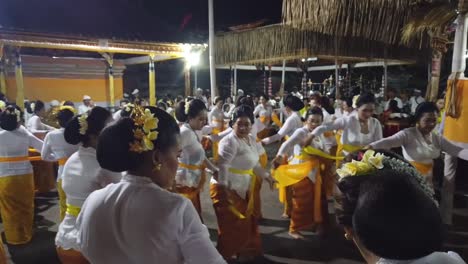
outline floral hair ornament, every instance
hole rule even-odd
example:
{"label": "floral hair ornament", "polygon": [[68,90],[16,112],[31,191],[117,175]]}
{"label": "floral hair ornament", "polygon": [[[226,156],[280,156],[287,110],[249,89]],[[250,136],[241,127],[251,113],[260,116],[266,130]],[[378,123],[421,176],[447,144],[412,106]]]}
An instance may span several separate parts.
{"label": "floral hair ornament", "polygon": [[130,103],[127,103],[124,108],[125,111],[127,112],[131,112],[135,107],[135,105]]}
{"label": "floral hair ornament", "polygon": [[6,108],[6,103],[4,101],[0,100],[0,111],[4,111]]}
{"label": "floral hair ornament", "polygon": [[158,130],[157,132],[159,120],[149,109],[145,109],[139,106],[135,106],[130,117],[134,120],[135,128],[133,131],[134,139],[129,145],[130,151],[140,153],[147,151],[153,150],[154,146],[153,141],[158,138]]}
{"label": "floral hair ornament", "polygon": [[33,113],[34,113],[35,109],[35,103],[33,102],[31,103],[30,104],[30,108]]}
{"label": "floral hair ornament", "polygon": [[74,113],[74,114],[76,113],[76,109],[71,106],[65,105],[63,105],[59,107],[59,111],[66,110],[68,110]]}
{"label": "floral hair ornament", "polygon": [[87,114],[83,114],[78,117],[79,127],[79,132],[81,135],[85,135],[88,129],[88,124],[87,120],[88,116]]}
{"label": "floral hair ornament", "polygon": [[351,162],[344,164],[341,168],[336,170],[337,174],[342,178],[349,176],[361,175],[368,174],[376,170],[380,170],[380,169],[384,168],[383,163],[384,154],[378,153],[377,154],[372,150],[367,150],[362,157],[361,161],[352,160]]}
{"label": "floral hair ornament", "polygon": [[341,180],[346,177],[349,177],[363,175],[367,175],[375,171],[380,170],[384,168],[388,168],[395,171],[408,175],[416,181],[426,195],[431,198],[434,203],[438,206],[438,202],[434,199],[435,193],[433,189],[428,183],[426,178],[422,176],[416,168],[405,162],[397,158],[389,157],[381,153],[376,154],[374,150],[367,150],[362,157],[361,161],[352,160],[351,162],[345,164],[339,169],[337,169],[337,173],[340,177],[340,181]]}
{"label": "floral hair ornament", "polygon": [[[9,115],[15,115],[16,117],[17,122],[20,122],[21,120],[21,111],[18,110],[18,109],[11,107],[9,108],[7,108],[6,111]],[[2,102],[1,100],[0,102]]]}
{"label": "floral hair ornament", "polygon": [[185,115],[188,115],[190,107],[190,102],[187,97],[185,100]]}

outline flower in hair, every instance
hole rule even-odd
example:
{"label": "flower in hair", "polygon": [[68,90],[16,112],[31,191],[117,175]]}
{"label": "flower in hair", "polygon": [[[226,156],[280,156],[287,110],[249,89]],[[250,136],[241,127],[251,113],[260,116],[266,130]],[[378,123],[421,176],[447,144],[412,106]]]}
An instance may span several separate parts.
{"label": "flower in hair", "polygon": [[21,120],[21,111],[17,110],[19,109],[13,108],[11,108],[7,110],[7,113],[10,115],[15,115],[16,117],[17,122],[20,122]]}
{"label": "flower in hair", "polygon": [[87,120],[88,116],[89,115],[83,114],[82,115],[78,117],[79,127],[79,132],[81,135],[85,135],[88,129],[88,124]]}
{"label": "flower in hair", "polygon": [[190,107],[190,102],[187,98],[185,101],[185,115],[188,115]]}
{"label": "flower in hair", "polygon": [[33,101],[30,105],[30,108],[33,113],[35,110],[35,104]]}
{"label": "flower in hair", "polygon": [[368,174],[378,169],[379,170],[383,168],[383,161],[384,155],[380,153],[376,154],[374,150],[367,150],[360,161],[353,160],[349,163],[345,163],[341,168],[336,170],[337,173],[341,178],[349,176],[361,175]]}
{"label": "flower in hair", "polygon": [[159,119],[155,117],[153,113],[148,109],[143,110],[143,108],[139,106],[135,106],[130,117],[134,120],[135,128],[133,131],[134,140],[129,144],[129,148],[131,152],[141,153],[145,151],[153,150],[154,146],[153,141],[158,138],[158,131],[155,130],[158,128]]}
{"label": "flower in hair", "polygon": [[128,103],[127,103],[124,108],[125,111],[127,112],[131,112],[132,110],[135,106],[134,104]]}
{"label": "flower in hair", "polygon": [[4,101],[0,100],[0,111],[4,111],[6,107],[6,103]]}
{"label": "flower in hair", "polygon": [[76,109],[71,106],[65,105],[63,105],[59,107],[59,111],[66,110],[68,110],[74,113],[76,113]]}

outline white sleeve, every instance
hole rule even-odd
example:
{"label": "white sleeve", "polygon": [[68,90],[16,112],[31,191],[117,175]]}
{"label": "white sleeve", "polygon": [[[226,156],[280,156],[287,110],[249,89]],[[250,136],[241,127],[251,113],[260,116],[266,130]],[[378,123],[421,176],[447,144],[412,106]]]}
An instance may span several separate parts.
{"label": "white sleeve", "polygon": [[277,156],[290,156],[291,152],[292,153],[294,146],[301,143],[301,140],[305,138],[305,136],[302,129],[298,130],[296,130],[290,138],[282,144],[278,151]]}
{"label": "white sleeve", "polygon": [[230,127],[216,135],[213,134],[209,136],[211,141],[213,141],[217,142],[224,138],[225,136],[229,135],[232,131],[233,129]]}
{"label": "white sleeve", "polygon": [[211,126],[208,125],[204,126],[201,130],[201,134],[204,135],[208,135],[212,133],[213,128]]}
{"label": "white sleeve", "polygon": [[213,117],[212,119],[213,114],[213,110],[211,110],[208,114],[207,119],[208,117],[208,125],[211,126],[212,125],[212,121]]}
{"label": "white sleeve", "polygon": [[52,161],[56,160],[56,158],[53,153],[51,148],[50,141],[50,134],[47,134],[45,137],[43,144],[43,146],[41,152],[41,158],[44,160],[48,161]]}
{"label": "white sleeve", "polygon": [[29,146],[33,148],[39,152],[43,151],[42,150],[43,145],[43,141],[38,138],[31,133],[32,132],[26,131],[29,139]]}
{"label": "white sleeve", "polygon": [[259,114],[261,110],[261,106],[259,104],[257,107],[256,105],[254,112],[253,113],[255,118],[258,114],[259,116]]}
{"label": "white sleeve", "polygon": [[218,162],[219,171],[218,178],[218,184],[226,186],[228,186],[228,181],[227,177],[228,173],[228,170],[232,161],[237,154],[238,148],[238,142],[231,140],[233,138],[226,138],[220,142],[218,150],[219,157]]}
{"label": "white sleeve", "polygon": [[275,142],[281,140],[284,136],[288,135],[291,130],[295,128],[294,127],[293,123],[294,121],[292,117],[288,117],[290,118],[287,118],[284,124],[278,132],[274,135],[269,137],[262,140],[262,144],[263,143],[267,145]]}
{"label": "white sleeve", "polygon": [[406,131],[407,130],[402,130],[392,136],[379,140],[370,144],[370,146],[374,149],[388,149],[400,147],[406,145],[406,143],[408,139],[408,135]]}
{"label": "white sleeve", "polygon": [[199,216],[192,204],[187,199],[183,199],[184,203],[182,206],[182,224],[179,236],[179,247],[184,258],[184,262],[190,264],[199,264],[203,263],[210,264],[222,264],[226,263],[225,261],[216,249],[210,239],[208,230],[206,226],[202,224]]}
{"label": "white sleeve", "polygon": [[120,181],[122,177],[122,173],[114,172],[101,168],[98,170],[97,177],[98,183],[101,187],[102,188],[108,185],[108,184],[120,182]]}
{"label": "white sleeve", "polygon": [[339,130],[344,129],[346,125],[346,118],[348,117],[341,117],[343,118],[339,118],[332,122],[325,124],[322,125],[314,129],[311,133],[315,136],[323,135],[322,134],[328,131]]}
{"label": "white sleeve", "polygon": [[449,154],[449,155],[458,157],[465,160],[468,160],[468,149],[462,148],[456,145],[455,145],[440,135],[433,134],[433,136],[439,137],[439,139],[441,150]]}

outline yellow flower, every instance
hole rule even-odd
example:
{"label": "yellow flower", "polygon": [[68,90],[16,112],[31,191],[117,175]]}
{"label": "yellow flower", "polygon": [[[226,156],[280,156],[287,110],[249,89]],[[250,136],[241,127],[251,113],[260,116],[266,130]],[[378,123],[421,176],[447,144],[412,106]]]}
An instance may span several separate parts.
{"label": "yellow flower", "polygon": [[69,110],[74,113],[76,113],[75,107],[74,109],[72,106],[60,106],[59,108],[60,112],[62,110]]}
{"label": "yellow flower", "polygon": [[152,141],[147,137],[144,138],[144,143],[143,141],[145,148],[145,150],[152,150],[154,149],[154,145]]}
{"label": "yellow flower", "polygon": [[0,111],[4,111],[4,110],[6,107],[6,103],[5,102],[0,100]]}
{"label": "yellow flower", "polygon": [[150,132],[147,136],[148,139],[152,141],[156,140],[158,136],[158,133],[160,132],[154,131],[152,132]]}
{"label": "yellow flower", "polygon": [[79,124],[80,127],[79,132],[81,135],[85,135],[87,131],[88,127],[87,118],[88,117],[85,113],[78,118]]}
{"label": "yellow flower", "polygon": [[134,130],[134,135],[135,139],[141,140],[141,138],[142,140],[144,136],[145,138],[145,134],[142,129],[138,128]]}
{"label": "yellow flower", "polygon": [[145,120],[143,128],[146,134],[150,133],[151,131],[156,129],[158,124],[157,119],[153,118],[149,118]]}

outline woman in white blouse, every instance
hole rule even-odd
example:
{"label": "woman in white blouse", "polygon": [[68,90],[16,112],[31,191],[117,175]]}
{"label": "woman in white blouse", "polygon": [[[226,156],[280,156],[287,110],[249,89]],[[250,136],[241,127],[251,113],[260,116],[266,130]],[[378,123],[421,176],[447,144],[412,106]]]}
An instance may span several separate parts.
{"label": "woman in white blouse", "polygon": [[303,123],[299,112],[304,106],[302,100],[295,96],[289,95],[284,100],[285,111],[288,117],[283,125],[279,131],[274,135],[270,137],[263,139],[262,143],[266,145],[279,141],[283,138],[287,136],[288,137],[292,135],[296,129],[302,127]]}
{"label": "woman in white blouse", "polygon": [[60,221],[65,217],[66,207],[66,196],[62,188],[62,174],[65,163],[70,156],[78,150],[78,146],[70,144],[65,141],[64,133],[66,124],[73,118],[75,111],[74,107],[68,106],[61,106],[56,116],[57,121],[61,128],[50,132],[46,135],[41,153],[42,159],[46,161],[57,161],[59,166],[58,168],[57,181],[57,188],[59,196],[60,212]]}
{"label": "woman in white blouse", "polygon": [[180,144],[182,151],[179,161],[179,167],[175,179],[176,187],[175,191],[191,200],[198,213],[201,217],[201,210],[200,193],[206,181],[205,167],[216,173],[218,170],[206,157],[204,148],[201,143],[201,138],[197,132],[202,130],[206,124],[207,120],[207,110],[204,102],[198,99],[194,99],[189,102],[179,102],[176,109],[176,117],[182,124],[180,128],[181,139]]}
{"label": "woman in white blouse", "polygon": [[80,252],[78,241],[78,230],[76,226],[76,219],[85,200],[94,191],[100,189],[113,182],[117,182],[121,179],[121,174],[108,172],[102,170],[97,161],[96,156],[97,138],[101,131],[112,118],[110,112],[101,107],[94,107],[89,113],[76,116],[67,124],[63,134],[66,142],[73,145],[80,145],[77,151],[66,161],[62,174],[62,186],[66,196],[66,214],[58,229],[55,241],[57,248],[58,255],[62,263],[83,263],[84,259]]}
{"label": "woman in white blouse", "polygon": [[[216,134],[215,135],[220,133],[226,129],[225,124],[225,115],[222,109],[223,101],[222,97],[217,96],[214,100],[214,105],[208,115],[208,123],[212,128],[212,134]],[[213,142],[212,146],[213,156],[214,161],[217,161],[218,157],[218,142]]]}
{"label": "woman in white blouse", "polygon": [[380,123],[376,118],[372,117],[375,110],[375,98],[373,94],[366,93],[359,96],[356,103],[357,110],[356,113],[337,119],[331,123],[323,124],[310,133],[307,140],[309,142],[316,136],[321,135],[327,131],[342,130],[341,140],[340,144],[342,145],[343,151],[346,154],[363,148],[369,144],[378,140],[382,139],[382,127]]}
{"label": "woman in white blouse", "polygon": [[225,263],[210,240],[208,230],[201,222],[195,209],[189,200],[180,195],[170,192],[174,182],[179,163],[178,158],[181,154],[179,128],[175,120],[163,110],[152,107],[141,108],[136,107],[130,118],[124,118],[106,128],[100,135],[97,153],[98,162],[103,168],[118,172],[125,172],[121,181],[91,194],[83,206],[77,222],[82,253],[91,263],[100,264],[114,263],[123,264],[169,263],[174,264],[190,263],[211,264]]}
{"label": "woman in white blouse", "polygon": [[41,119],[44,118],[44,117],[46,113],[45,108],[45,104],[41,101],[39,100],[34,103],[31,103],[32,112],[33,110],[33,114],[28,120],[26,125],[27,129],[33,133],[42,133],[56,129],[54,127],[44,124]]}
{"label": "woman in white blouse", "polygon": [[461,148],[453,144],[435,131],[434,130],[437,124],[438,112],[437,106],[431,102],[423,102],[416,108],[415,119],[417,126],[405,129],[390,137],[371,143],[368,147],[375,149],[388,149],[402,147],[404,158],[411,163],[419,172],[425,176],[428,182],[432,185],[433,165],[433,160],[438,158],[442,150],[452,156],[468,160],[468,149]]}
{"label": "woman in white blouse", "polygon": [[0,113],[0,199],[0,210],[7,243],[15,245],[26,244],[31,240],[32,236],[34,205],[34,180],[32,167],[28,158],[28,150],[30,146],[39,151],[42,149],[43,142],[33,135],[21,125],[21,111],[13,106],[7,106],[5,110]]}
{"label": "woman in white blouse", "polygon": [[214,177],[211,182],[211,196],[217,217],[218,223],[218,250],[225,259],[230,259],[235,256],[241,258],[252,258],[262,254],[260,236],[255,215],[255,205],[253,195],[256,183],[256,175],[268,181],[272,187],[274,182],[270,175],[262,167],[259,161],[259,146],[256,142],[256,139],[249,134],[254,120],[252,109],[246,105],[242,105],[234,111],[231,124],[234,131],[220,141],[218,167],[219,165],[219,173],[218,177]]}

